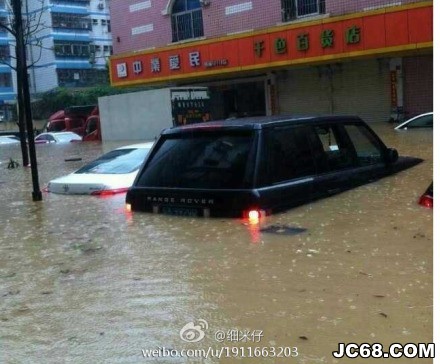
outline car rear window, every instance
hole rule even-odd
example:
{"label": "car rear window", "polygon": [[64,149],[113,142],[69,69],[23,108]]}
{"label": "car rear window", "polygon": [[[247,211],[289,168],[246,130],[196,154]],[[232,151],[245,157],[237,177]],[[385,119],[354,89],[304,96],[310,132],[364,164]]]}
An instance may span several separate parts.
{"label": "car rear window", "polygon": [[149,150],[146,148],[129,148],[125,149],[120,149],[109,152],[78,170],[74,173],[81,174],[87,173],[94,174],[125,174],[133,172],[138,169],[144,160]]}
{"label": "car rear window", "polygon": [[206,188],[210,189],[237,188],[245,188],[251,184],[251,177],[254,165],[253,154],[255,137],[252,131],[219,131],[215,132],[206,132],[186,133],[175,136],[171,135],[162,140],[159,147],[139,178],[137,186],[180,188]]}

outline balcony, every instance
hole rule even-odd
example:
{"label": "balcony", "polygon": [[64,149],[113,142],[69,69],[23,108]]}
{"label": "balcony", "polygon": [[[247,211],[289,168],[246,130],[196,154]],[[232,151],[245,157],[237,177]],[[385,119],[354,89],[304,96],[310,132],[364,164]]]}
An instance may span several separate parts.
{"label": "balcony", "polygon": [[50,4],[55,5],[64,5],[83,6],[89,6],[90,4],[90,0],[50,0]]}

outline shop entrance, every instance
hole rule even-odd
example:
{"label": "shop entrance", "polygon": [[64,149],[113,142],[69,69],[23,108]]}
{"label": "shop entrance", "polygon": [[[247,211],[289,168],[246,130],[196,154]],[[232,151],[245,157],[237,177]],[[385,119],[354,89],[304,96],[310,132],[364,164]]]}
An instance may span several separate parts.
{"label": "shop entrance", "polygon": [[211,101],[211,107],[213,119],[224,119],[232,117],[236,117],[257,116],[266,115],[266,107],[264,81],[257,82],[252,82],[228,84],[209,86]]}

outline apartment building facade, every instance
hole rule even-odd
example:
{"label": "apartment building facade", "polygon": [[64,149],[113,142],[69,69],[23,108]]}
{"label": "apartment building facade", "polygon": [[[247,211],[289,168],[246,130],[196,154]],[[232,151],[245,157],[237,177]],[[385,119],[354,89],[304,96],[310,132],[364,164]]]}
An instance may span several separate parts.
{"label": "apartment building facade", "polygon": [[[112,47],[109,0],[23,0],[23,7],[22,12],[32,28],[31,36],[32,40],[27,48],[27,61],[30,66],[28,74],[31,94],[36,94],[60,87],[86,87],[93,86],[108,82],[107,60],[113,52]],[[16,89],[15,72],[5,63],[10,62],[14,66],[14,58],[9,56],[15,53],[14,40],[10,34],[0,30],[0,54],[5,62],[0,65],[0,107],[8,116],[15,103],[16,97]],[[11,9],[9,0],[0,1],[0,15],[7,24],[11,18]]]}
{"label": "apartment building facade", "polygon": [[[15,92],[13,72],[9,64],[11,60],[10,56],[11,54],[11,48],[10,43],[11,39],[9,34],[5,29],[0,27],[0,122],[7,119],[11,113],[9,104],[15,101]],[[6,6],[6,2],[4,0],[0,2],[0,22],[4,24],[8,22],[9,13]]]}
{"label": "apartment building facade", "polygon": [[418,113],[432,110],[433,38],[432,1],[402,0],[397,2],[390,0],[197,0],[111,0],[110,11],[112,19],[114,54],[111,58],[110,75],[114,86],[147,85],[193,85],[210,87],[214,118],[223,118],[231,114],[250,115],[287,113],[306,114],[356,114],[369,121],[384,121],[400,115],[410,116]]}

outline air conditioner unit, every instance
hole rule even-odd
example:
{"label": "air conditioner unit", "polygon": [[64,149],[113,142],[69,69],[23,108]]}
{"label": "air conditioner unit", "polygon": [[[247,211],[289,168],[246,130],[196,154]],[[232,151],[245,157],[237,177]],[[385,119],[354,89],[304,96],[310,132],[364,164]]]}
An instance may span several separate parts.
{"label": "air conditioner unit", "polygon": [[99,3],[98,5],[98,9],[103,10],[104,8],[104,4],[103,3]]}

